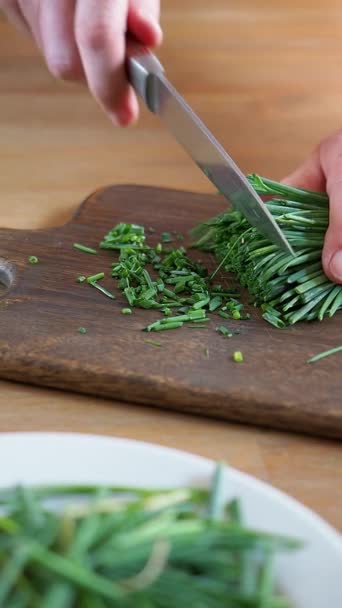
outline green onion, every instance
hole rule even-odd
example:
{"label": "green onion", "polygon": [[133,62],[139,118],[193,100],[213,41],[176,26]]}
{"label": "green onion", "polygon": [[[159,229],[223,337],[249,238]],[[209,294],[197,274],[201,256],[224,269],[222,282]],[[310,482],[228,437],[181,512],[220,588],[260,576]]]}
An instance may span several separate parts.
{"label": "green onion", "polygon": [[147,339],[143,341],[146,343],[157,347],[161,347],[162,345],[161,343],[153,340],[152,340]]}
{"label": "green onion", "polygon": [[95,282],[104,278],[105,277],[105,273],[103,272],[101,272],[94,275],[89,276],[86,280],[88,284],[91,284]]}
{"label": "green onion", "polygon": [[230,337],[229,338],[233,336],[233,334],[229,329],[222,325],[218,327],[217,326],[216,331],[222,334],[226,337]]}
{"label": "green onion", "polygon": [[28,259],[29,263],[33,265],[38,263],[39,262],[39,258],[37,256],[31,255]]}
{"label": "green onion", "polygon": [[87,329],[84,327],[80,327],[79,326],[78,331],[81,334],[85,334],[87,333]]}
{"label": "green onion", "polygon": [[[193,232],[197,239],[196,247],[213,253],[217,257],[218,267],[212,276],[220,269],[235,273],[243,287],[247,287],[254,300],[255,304],[263,309],[263,318],[277,328],[282,328],[300,321],[322,320],[326,316],[332,317],[338,310],[342,309],[342,286],[333,284],[324,274],[321,263],[321,256],[325,235],[329,220],[329,203],[327,195],[287,186],[252,174],[248,178],[251,184],[260,195],[267,197],[265,204],[293,248],[295,257],[283,251],[258,232],[239,211],[230,210],[198,226]],[[237,306],[226,310],[224,306],[218,314],[224,318],[247,319],[249,313],[243,313]]]}
{"label": "green onion", "polygon": [[16,486],[0,490],[0,555],[1,561],[0,606],[38,606],[42,608],[102,608],[109,606],[120,608],[212,608],[245,606],[251,608],[289,608],[290,604],[278,590],[274,574],[275,558],[301,549],[302,543],[295,539],[249,528],[243,520],[240,500],[237,496],[227,502],[224,497],[223,467],[219,464],[214,470],[209,488],[187,487],[163,489],[82,485],[27,487]]}
{"label": "green onion", "polygon": [[339,352],[342,352],[342,346],[337,346],[337,347],[324,351],[312,357],[307,360],[307,363],[312,363],[317,361],[328,356],[335,354]]}
{"label": "green onion", "polygon": [[78,283],[82,283],[86,281],[86,276],[81,275],[77,277],[77,281]]}
{"label": "green onion", "polygon": [[78,243],[74,243],[73,246],[74,248],[86,253],[95,255],[97,254],[97,250],[94,249],[83,245]]}
{"label": "green onion", "polygon": [[116,297],[113,293],[109,291],[105,288],[103,286],[99,285],[97,281],[93,281],[89,284],[98,290],[102,293],[107,297],[113,300],[117,298]]}
{"label": "green onion", "polygon": [[233,354],[233,360],[238,363],[240,363],[244,361],[244,359],[243,355],[241,351],[235,351]]}
{"label": "green onion", "polygon": [[131,315],[132,313],[132,312],[131,308],[123,308],[121,311],[122,314],[127,315]]}

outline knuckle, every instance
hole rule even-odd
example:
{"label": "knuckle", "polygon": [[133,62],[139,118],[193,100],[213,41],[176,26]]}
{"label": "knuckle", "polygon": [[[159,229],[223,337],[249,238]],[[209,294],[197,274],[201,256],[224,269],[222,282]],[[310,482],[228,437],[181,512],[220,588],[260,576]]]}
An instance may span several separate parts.
{"label": "knuckle", "polygon": [[81,23],[76,32],[77,41],[80,46],[88,48],[94,51],[99,51],[107,47],[110,42],[111,34],[110,29],[108,23],[104,20],[98,20],[91,24],[83,25],[83,27]]}

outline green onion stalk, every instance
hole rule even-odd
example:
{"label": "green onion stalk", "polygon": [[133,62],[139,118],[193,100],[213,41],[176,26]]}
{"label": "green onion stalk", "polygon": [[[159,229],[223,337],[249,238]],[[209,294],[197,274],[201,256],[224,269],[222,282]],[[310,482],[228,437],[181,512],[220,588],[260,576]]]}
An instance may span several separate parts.
{"label": "green onion stalk", "polygon": [[294,539],[251,529],[244,524],[240,505],[237,499],[222,501],[222,467],[217,466],[210,489],[186,488],[163,490],[86,486],[16,487],[0,491],[1,514],[0,519],[0,607],[55,608],[192,608],[289,608],[289,601],[278,591],[274,573],[274,556],[301,548],[302,543]]}
{"label": "green onion stalk", "polygon": [[321,261],[322,250],[329,219],[329,200],[326,194],[291,187],[253,174],[248,176],[249,181],[258,194],[262,195],[269,210],[294,250],[295,256],[285,252],[251,226],[239,211],[229,210],[196,227],[193,233],[197,240],[195,246],[200,249],[214,253],[220,264],[217,269],[235,273],[242,285],[247,288],[253,299],[255,305],[261,307],[264,319],[279,329],[291,325],[299,321],[323,320],[324,317],[332,317],[342,306],[342,286],[332,283],[324,273]]}

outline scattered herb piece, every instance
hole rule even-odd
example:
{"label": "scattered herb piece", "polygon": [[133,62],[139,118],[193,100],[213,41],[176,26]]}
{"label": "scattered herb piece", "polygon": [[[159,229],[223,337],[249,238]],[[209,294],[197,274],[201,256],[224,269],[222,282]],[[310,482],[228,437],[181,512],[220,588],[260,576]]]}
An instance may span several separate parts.
{"label": "scattered herb piece", "polygon": [[87,333],[87,329],[84,327],[80,327],[79,326],[78,331],[81,334],[85,334]]}
{"label": "scattered herb piece", "polygon": [[171,330],[176,329],[183,326],[184,323],[181,321],[172,321],[167,323],[163,323],[157,322],[145,328],[145,330],[149,332],[152,331],[156,331],[156,332],[160,331]]}
{"label": "scattered herb piece", "polygon": [[105,277],[105,273],[103,272],[102,272],[94,275],[92,275],[86,278],[87,283],[90,284],[102,279]]}
{"label": "scattered herb piece", "polygon": [[161,347],[162,345],[161,343],[153,340],[147,339],[143,341],[146,343],[157,347]]}
{"label": "scattered herb piece", "polygon": [[209,308],[210,312],[214,312],[215,310],[221,306],[222,302],[222,297],[218,295],[217,295],[210,299],[209,306]]}
{"label": "scattered herb piece", "polygon": [[31,255],[28,259],[29,263],[33,265],[38,263],[39,262],[39,258],[37,256]]}
{"label": "scattered herb piece", "polygon": [[131,308],[130,308],[126,307],[128,308],[123,308],[121,311],[122,314],[127,315],[131,315],[132,313],[132,312]]}
{"label": "scattered herb piece", "polygon": [[244,361],[244,359],[243,355],[241,351],[235,351],[233,354],[233,360],[238,363],[240,363]]}
{"label": "scattered herb piece", "polygon": [[97,255],[97,250],[94,249],[83,245],[78,243],[74,243],[73,246],[74,248],[89,254]]}
{"label": "scattered herb piece", "polygon": [[109,291],[104,287],[100,285],[97,281],[91,281],[89,284],[93,287],[100,291],[102,293],[107,297],[113,300],[117,298],[116,297],[113,293]]}
{"label": "scattered herb piece", "polygon": [[82,283],[86,281],[86,276],[81,275],[77,277],[77,281],[78,283]]}
{"label": "scattered herb piece", "polygon": [[307,360],[307,363],[312,363],[317,361],[328,356],[335,354],[339,352],[342,352],[342,346],[338,346],[338,347],[333,348],[322,352],[312,357]]}
{"label": "scattered herb piece", "polygon": [[216,331],[222,334],[226,337],[232,338],[233,334],[228,328],[222,325],[218,327],[217,326]]}
{"label": "scattered herb piece", "polygon": [[205,358],[209,359],[209,350],[208,348],[204,348],[204,352]]}
{"label": "scattered herb piece", "polygon": [[168,232],[163,232],[161,235],[161,241],[164,243],[169,243],[173,241],[173,239],[170,233]]}
{"label": "scattered herb piece", "polygon": [[161,253],[163,248],[161,243],[158,243],[155,248],[156,253]]}
{"label": "scattered herb piece", "polygon": [[145,240],[146,240],[144,228],[134,224],[120,223],[110,230],[110,231],[104,238],[104,240],[100,243],[100,247],[104,249],[125,250],[129,251],[142,250],[145,248]]}

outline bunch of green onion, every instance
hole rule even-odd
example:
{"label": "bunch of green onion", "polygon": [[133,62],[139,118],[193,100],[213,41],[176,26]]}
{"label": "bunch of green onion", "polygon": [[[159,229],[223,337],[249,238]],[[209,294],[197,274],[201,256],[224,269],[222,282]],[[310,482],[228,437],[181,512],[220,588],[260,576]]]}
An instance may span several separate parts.
{"label": "bunch of green onion", "polygon": [[292,256],[273,244],[250,225],[239,211],[230,210],[198,226],[194,231],[197,240],[196,247],[214,253],[219,262],[219,268],[235,273],[242,285],[246,287],[253,298],[255,305],[261,306],[264,319],[279,328],[301,321],[322,320],[325,316],[332,317],[342,306],[342,286],[332,283],[324,274],[321,262],[322,249],[329,218],[329,203],[327,195],[287,186],[252,174],[248,179],[256,191],[266,198],[265,203],[291,245],[296,255]]}
{"label": "bunch of green onion", "polygon": [[[0,606],[8,608],[106,608],[288,608],[288,602],[276,589],[274,578],[274,558],[278,552],[296,550],[301,543],[289,538],[247,529],[242,520],[239,501],[235,499],[225,504],[220,493],[222,469],[217,467],[210,491],[193,488],[163,490],[85,486],[19,487],[0,491],[1,514],[0,519]],[[63,508],[57,508],[56,501],[62,499]]]}

